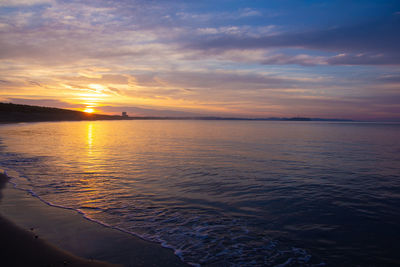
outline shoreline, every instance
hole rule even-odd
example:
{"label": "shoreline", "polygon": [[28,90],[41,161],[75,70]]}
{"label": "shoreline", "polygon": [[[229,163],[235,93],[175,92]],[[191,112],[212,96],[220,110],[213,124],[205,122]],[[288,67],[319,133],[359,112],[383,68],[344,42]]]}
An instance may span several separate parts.
{"label": "shoreline", "polygon": [[147,241],[128,233],[101,224],[87,219],[74,210],[67,209],[51,206],[21,189],[15,188],[6,175],[0,173],[0,226],[3,230],[0,251],[2,255],[0,262],[5,263],[9,266],[91,266],[189,266],[178,258],[171,249],[165,248],[159,244]]}
{"label": "shoreline", "polygon": [[[119,266],[104,262],[86,259],[74,255],[66,251],[60,249],[49,243],[45,240],[41,239],[32,231],[20,227],[11,221],[0,213],[0,226],[2,230],[2,238],[0,242],[0,247],[1,263],[10,266],[20,266],[24,265],[29,266],[102,266]],[[0,172],[0,206],[3,195],[3,191],[7,185],[10,185],[8,177]]]}

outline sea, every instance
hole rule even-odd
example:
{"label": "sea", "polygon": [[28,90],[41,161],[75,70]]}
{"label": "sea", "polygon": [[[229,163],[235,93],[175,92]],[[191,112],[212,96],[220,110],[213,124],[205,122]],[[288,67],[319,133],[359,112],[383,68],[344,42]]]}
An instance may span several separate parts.
{"label": "sea", "polygon": [[389,123],[278,121],[131,120],[118,121],[47,122],[0,125],[0,168],[7,170],[16,186],[49,204],[76,210],[86,218],[160,244],[173,250],[184,262],[197,266],[400,266],[400,123]]}

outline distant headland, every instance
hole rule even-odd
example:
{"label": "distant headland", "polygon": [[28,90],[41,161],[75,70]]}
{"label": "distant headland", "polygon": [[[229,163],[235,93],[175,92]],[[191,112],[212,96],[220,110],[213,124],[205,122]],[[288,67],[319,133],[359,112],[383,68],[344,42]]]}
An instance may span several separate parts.
{"label": "distant headland", "polygon": [[279,118],[275,117],[267,118],[246,118],[224,117],[198,116],[200,117],[148,117],[128,116],[124,111],[121,116],[119,115],[109,115],[90,113],[65,109],[37,106],[8,103],[0,103],[0,123],[27,122],[59,121],[82,121],[105,120],[218,120],[267,121],[339,121],[337,122],[351,121],[353,120],[337,119],[307,118],[305,117]]}
{"label": "distant headland", "polygon": [[121,116],[116,116],[97,114],[92,114],[84,112],[77,111],[57,108],[36,106],[16,104],[10,103],[0,103],[0,122],[4,123],[13,122],[29,122],[52,121],[71,121],[94,120],[112,120],[125,119]]}

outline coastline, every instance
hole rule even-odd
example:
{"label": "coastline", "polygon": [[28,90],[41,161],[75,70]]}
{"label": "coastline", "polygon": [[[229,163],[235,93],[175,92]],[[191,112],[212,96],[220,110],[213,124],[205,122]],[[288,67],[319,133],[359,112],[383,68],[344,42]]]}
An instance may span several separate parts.
{"label": "coastline", "polygon": [[26,191],[14,188],[12,184],[8,182],[9,178],[0,172],[0,226],[2,230],[2,238],[0,242],[0,263],[9,266],[187,266],[169,249],[161,247],[161,245],[140,239],[140,238],[86,219],[76,211],[50,206],[31,195]]}

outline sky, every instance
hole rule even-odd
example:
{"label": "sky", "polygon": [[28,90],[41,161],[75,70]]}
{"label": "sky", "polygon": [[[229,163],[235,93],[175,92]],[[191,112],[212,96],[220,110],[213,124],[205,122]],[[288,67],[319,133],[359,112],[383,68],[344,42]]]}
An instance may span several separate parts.
{"label": "sky", "polygon": [[0,0],[0,101],[83,110],[89,108],[104,114],[120,114],[123,110],[132,116],[211,116],[261,118],[276,117],[309,117],[366,120],[400,120],[400,1],[370,0],[351,1],[325,0],[303,1],[281,0],[260,1],[256,0],[239,1],[221,0],[205,1],[102,0],[70,1],[52,0]]}

